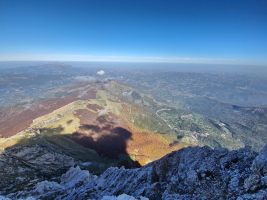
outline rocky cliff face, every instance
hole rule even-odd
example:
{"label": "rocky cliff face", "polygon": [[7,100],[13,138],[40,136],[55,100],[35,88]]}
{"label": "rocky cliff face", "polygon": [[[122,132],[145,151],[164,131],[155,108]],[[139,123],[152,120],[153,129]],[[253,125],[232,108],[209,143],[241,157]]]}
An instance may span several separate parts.
{"label": "rocky cliff face", "polygon": [[60,182],[43,181],[36,184],[35,189],[28,191],[22,191],[10,194],[5,198],[17,199],[21,198],[46,199],[65,199],[69,200],[78,199],[121,199],[133,199],[149,199],[153,200],[162,199],[168,200],[179,199],[236,199],[240,200],[257,199],[267,199],[267,146],[259,153],[256,153],[247,148],[233,151],[229,151],[225,149],[213,149],[206,147],[189,147],[170,154],[157,161],[149,164],[141,168],[133,169],[118,168],[114,167],[107,170],[100,176],[91,175],[89,171],[82,170],[78,167],[71,167],[68,172],[62,175]]}
{"label": "rocky cliff face", "polygon": [[75,164],[74,159],[71,157],[61,153],[51,146],[32,145],[32,146],[15,147],[0,153],[0,193],[11,193],[16,192],[19,190],[26,190],[31,188],[41,180],[50,179],[55,179],[58,175],[63,173]]}

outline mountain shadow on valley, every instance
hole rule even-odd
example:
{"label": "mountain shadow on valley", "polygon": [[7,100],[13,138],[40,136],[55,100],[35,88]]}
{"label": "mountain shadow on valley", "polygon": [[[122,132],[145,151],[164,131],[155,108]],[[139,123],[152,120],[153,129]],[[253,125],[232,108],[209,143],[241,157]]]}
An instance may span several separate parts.
{"label": "mountain shadow on valley", "polygon": [[77,132],[70,134],[66,134],[63,127],[49,128],[31,129],[32,134],[28,137],[22,137],[22,139],[18,139],[15,144],[5,148],[0,154],[0,194],[5,194],[21,190],[30,189],[34,187],[35,183],[44,180],[48,180],[59,181],[61,174],[65,173],[70,167],[78,165],[84,169],[88,169],[91,173],[100,174],[108,168],[112,166],[131,168],[141,167],[139,163],[131,159],[130,155],[127,152],[127,141],[131,139],[132,133],[121,127],[114,127],[109,130],[108,127],[101,127],[90,125],[83,127],[87,130],[94,130],[91,135]]}
{"label": "mountain shadow on valley", "polygon": [[[127,150],[126,152],[127,145],[127,141],[131,139],[132,133],[125,129],[121,127],[116,127],[111,129],[109,134],[100,134],[96,136],[92,135],[87,135],[83,133],[79,132],[77,132],[73,133],[72,138],[75,141],[85,147],[95,150],[100,156],[104,156],[113,159],[117,159],[122,155],[127,155]],[[92,130],[97,133],[100,133],[101,131],[105,130],[105,126],[103,129],[98,126],[92,125],[87,125],[82,128],[83,129]]]}

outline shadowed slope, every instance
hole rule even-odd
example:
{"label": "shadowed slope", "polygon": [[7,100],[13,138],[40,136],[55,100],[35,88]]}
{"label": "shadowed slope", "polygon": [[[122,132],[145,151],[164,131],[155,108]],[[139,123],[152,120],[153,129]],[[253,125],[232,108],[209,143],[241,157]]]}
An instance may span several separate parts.
{"label": "shadowed slope", "polygon": [[4,194],[20,190],[29,189],[37,182],[47,179],[48,180],[58,180],[58,177],[67,170],[70,166],[78,165],[93,172],[98,173],[102,172],[110,166],[124,166],[127,168],[137,167],[141,165],[135,161],[133,161],[127,153],[126,148],[126,141],[131,138],[131,133],[124,129],[119,127],[114,128],[110,134],[102,135],[97,141],[88,136],[84,136],[78,139],[77,137],[63,134],[65,130],[61,127],[55,128],[44,128],[35,130],[36,134],[28,138],[24,138],[17,142],[17,144],[9,147],[2,152],[0,152],[0,193]]}

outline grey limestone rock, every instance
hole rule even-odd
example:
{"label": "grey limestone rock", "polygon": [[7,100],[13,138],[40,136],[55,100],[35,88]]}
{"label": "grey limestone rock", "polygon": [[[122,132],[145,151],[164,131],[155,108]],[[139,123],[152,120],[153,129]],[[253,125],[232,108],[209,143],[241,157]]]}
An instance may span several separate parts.
{"label": "grey limestone rock", "polygon": [[78,199],[94,199],[99,200],[107,198],[120,199],[124,197],[126,199],[144,199],[159,200],[163,199],[167,200],[178,199],[184,200],[215,199],[228,199],[249,200],[255,199],[261,200],[267,199],[267,146],[260,153],[256,153],[247,148],[231,151],[224,149],[212,149],[208,147],[189,147],[169,154],[158,160],[140,168],[130,169],[112,167],[108,169],[102,174],[98,176],[92,175],[87,171],[72,167],[68,172],[61,177],[61,182],[58,183],[54,182],[46,183],[47,187],[43,187],[42,183],[38,183],[33,191],[23,191],[7,196],[11,198],[23,198],[32,197],[38,199],[65,199],[69,200]]}

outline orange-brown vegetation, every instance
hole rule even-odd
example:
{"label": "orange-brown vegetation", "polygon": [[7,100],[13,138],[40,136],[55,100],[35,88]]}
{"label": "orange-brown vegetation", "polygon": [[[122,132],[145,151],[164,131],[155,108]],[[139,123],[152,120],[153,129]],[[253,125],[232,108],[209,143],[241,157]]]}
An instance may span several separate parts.
{"label": "orange-brown vegetation", "polygon": [[[142,165],[146,164],[159,158],[173,151],[184,147],[184,145],[178,143],[170,146],[170,142],[160,134],[156,133],[149,132],[145,132],[137,128],[132,124],[126,120],[119,117],[111,113],[109,113],[103,116],[98,116],[98,112],[93,112],[87,109],[84,109],[76,111],[76,116],[80,119],[81,125],[79,130],[72,135],[72,139],[84,146],[91,148],[95,150],[101,155],[109,157],[114,158],[120,154],[127,154],[131,156],[131,158],[137,161]],[[89,105],[88,108],[97,107],[97,111],[101,109],[101,107],[93,105]]]}
{"label": "orange-brown vegetation", "polygon": [[83,91],[81,96],[80,91],[75,90],[68,95],[60,98],[56,98],[44,100],[33,103],[26,108],[22,106],[14,106],[9,108],[3,109],[0,113],[0,136],[4,137],[8,137],[12,136],[21,131],[29,127],[34,119],[47,114],[72,102],[81,99],[85,100],[90,99],[94,99],[96,96],[96,89],[87,88],[88,90]]}

